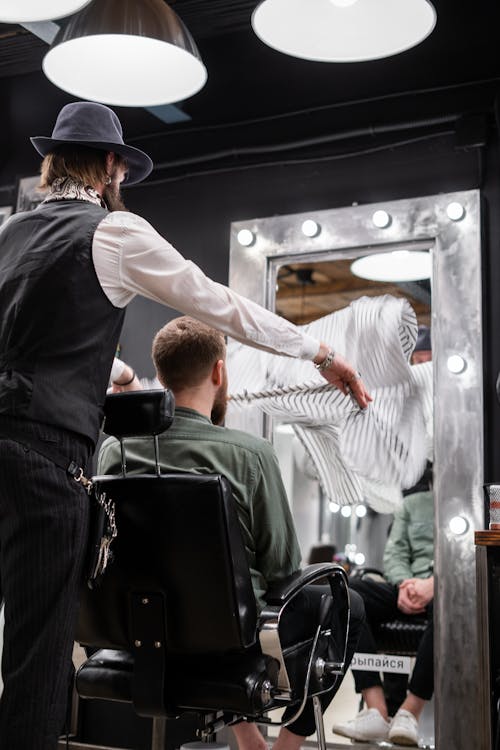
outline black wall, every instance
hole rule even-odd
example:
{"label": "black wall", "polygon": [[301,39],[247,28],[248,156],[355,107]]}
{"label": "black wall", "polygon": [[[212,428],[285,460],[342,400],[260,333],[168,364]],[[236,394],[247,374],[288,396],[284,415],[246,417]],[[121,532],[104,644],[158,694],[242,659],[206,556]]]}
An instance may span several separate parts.
{"label": "black wall", "polygon": [[[490,481],[500,480],[500,467],[496,468],[496,456],[500,455],[500,409],[495,401],[494,384],[500,365],[500,348],[498,341],[500,262],[500,160],[494,86],[467,86],[399,100],[375,101],[366,106],[343,107],[340,113],[325,111],[305,119],[304,115],[219,131],[204,140],[195,129],[155,131],[154,137],[133,137],[133,144],[151,152],[157,167],[147,182],[124,191],[129,209],[142,215],[182,253],[199,264],[210,277],[225,283],[228,277],[229,228],[232,221],[388,200],[462,190],[481,189],[483,198],[484,360],[486,437],[486,478]],[[28,134],[48,134],[52,126],[42,120],[33,133],[31,108],[23,101],[19,87],[10,93],[11,108],[17,119],[17,140],[13,132],[7,135],[11,149],[0,164],[0,205],[15,201],[15,174],[34,174],[38,160],[26,143]],[[153,376],[149,345],[155,331],[177,313],[138,297],[129,307],[121,340],[123,357],[142,375]],[[275,144],[308,135],[311,145],[286,152],[268,150],[255,156],[238,155],[238,145],[244,142]],[[234,156],[197,164],[195,159],[185,166],[168,166],[175,159],[202,152],[206,150],[235,149]],[[346,135],[329,143],[315,144],[315,137],[335,132],[336,127]],[[371,130],[371,134],[354,138],[353,129]]]}

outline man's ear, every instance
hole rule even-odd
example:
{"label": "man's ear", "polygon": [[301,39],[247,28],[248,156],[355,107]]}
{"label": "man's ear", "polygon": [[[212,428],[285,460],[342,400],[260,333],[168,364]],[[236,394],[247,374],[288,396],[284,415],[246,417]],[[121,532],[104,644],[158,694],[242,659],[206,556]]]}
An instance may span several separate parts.
{"label": "man's ear", "polygon": [[214,386],[218,387],[223,384],[224,372],[224,361],[220,358],[214,365],[212,372],[212,381]]}

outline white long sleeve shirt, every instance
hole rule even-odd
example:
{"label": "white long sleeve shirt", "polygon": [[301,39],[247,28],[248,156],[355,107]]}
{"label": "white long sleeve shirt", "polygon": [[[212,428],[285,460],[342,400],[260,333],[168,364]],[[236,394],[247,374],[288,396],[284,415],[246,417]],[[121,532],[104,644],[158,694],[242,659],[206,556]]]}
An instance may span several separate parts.
{"label": "white long sleeve shirt", "polygon": [[239,341],[265,350],[311,361],[319,352],[320,342],[302,331],[293,324],[207,277],[197,265],[187,260],[144,219],[132,213],[116,210],[108,214],[99,224],[93,238],[93,260],[97,276],[104,292],[113,305],[123,308],[138,294],[197,318]]}

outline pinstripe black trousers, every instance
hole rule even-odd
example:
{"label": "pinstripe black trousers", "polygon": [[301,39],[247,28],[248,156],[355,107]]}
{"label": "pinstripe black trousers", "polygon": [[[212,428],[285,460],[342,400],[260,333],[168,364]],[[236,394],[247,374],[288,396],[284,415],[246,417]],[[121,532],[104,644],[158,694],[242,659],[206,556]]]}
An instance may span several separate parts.
{"label": "pinstripe black trousers", "polygon": [[[84,467],[89,459],[90,447],[83,438],[50,426],[22,421],[23,442],[0,438],[0,576],[5,605],[5,624],[2,666],[4,692],[0,701],[0,749],[5,750],[55,750],[64,723],[72,669],[71,661],[78,597],[82,579],[88,524],[88,498],[83,488],[60,468],[30,447],[30,442],[41,441]],[[9,418],[0,417],[0,434],[8,436]],[[18,431],[20,422],[12,420]]]}

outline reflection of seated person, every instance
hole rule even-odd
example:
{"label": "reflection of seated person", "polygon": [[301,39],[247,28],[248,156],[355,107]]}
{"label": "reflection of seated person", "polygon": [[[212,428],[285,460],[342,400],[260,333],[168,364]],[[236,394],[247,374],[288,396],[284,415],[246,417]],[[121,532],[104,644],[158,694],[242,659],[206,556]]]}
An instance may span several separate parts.
{"label": "reflection of seated person", "polygon": [[[258,606],[262,609],[268,584],[289,576],[300,568],[301,556],[285,491],[274,451],[269,442],[240,431],[217,426],[224,420],[227,398],[226,351],[223,335],[192,318],[182,317],[168,323],[156,336],[153,345],[153,356],[160,383],[174,392],[176,404],[175,416],[172,426],[158,438],[161,469],[168,471],[184,470],[199,473],[218,473],[226,476],[232,488]],[[321,595],[331,591],[321,586],[310,586],[295,598],[282,616],[280,630],[283,645],[304,636],[304,628],[315,628]],[[298,750],[305,737],[315,732],[313,705],[310,699],[301,716],[287,728],[282,728],[274,746],[279,750]],[[148,438],[127,439],[127,466],[130,473],[152,469],[155,464],[153,446]],[[267,744],[254,723],[241,722],[233,727],[241,750],[267,750]],[[121,469],[120,448],[116,439],[108,439],[102,447],[99,462],[99,473],[119,473]],[[361,599],[355,594],[351,599],[351,620],[347,658],[349,663],[355,648],[363,616]],[[335,690],[322,697],[324,708],[330,703]]]}
{"label": "reflection of seated person", "polygon": [[409,691],[393,720],[389,722],[387,707],[379,672],[353,671],[356,690],[362,694],[366,707],[353,719],[333,727],[334,732],[358,741],[390,740],[396,743],[408,745],[418,745],[417,723],[426,701],[432,697],[434,684],[433,675],[433,636],[432,613],[434,587],[433,570],[433,499],[431,490],[408,495],[404,500],[402,508],[396,513],[384,553],[384,570],[385,582],[366,579],[351,582],[351,587],[361,594],[365,605],[366,621],[362,629],[357,649],[361,653],[376,653],[377,647],[370,625],[399,618],[402,613],[410,616],[427,614],[429,620],[418,649],[415,665],[409,684]]}

